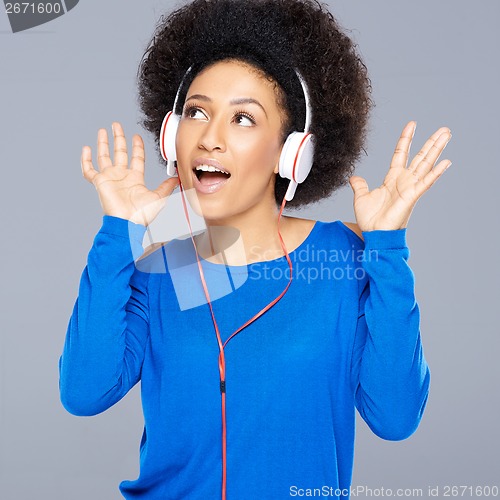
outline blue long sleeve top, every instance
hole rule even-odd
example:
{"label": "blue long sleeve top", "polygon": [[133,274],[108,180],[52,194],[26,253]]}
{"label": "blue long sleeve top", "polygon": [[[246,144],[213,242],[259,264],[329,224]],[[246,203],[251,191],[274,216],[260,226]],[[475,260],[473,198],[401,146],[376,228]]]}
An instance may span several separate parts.
{"label": "blue long sleeve top", "polygon": [[[408,264],[409,252],[406,242],[406,229],[365,231],[362,239],[340,221],[316,222],[306,240],[290,254],[293,265],[293,282],[282,300],[232,338],[226,346],[227,500],[286,499],[317,487],[333,498],[349,498],[354,456],[355,408],[375,434],[387,440],[403,440],[416,431],[428,398],[430,375],[421,344],[419,307],[414,294],[414,276]],[[122,482],[119,487],[124,498],[155,500],[204,500],[221,498],[221,399],[218,362],[219,348],[208,304],[205,300],[191,239],[174,240],[139,259],[145,226],[106,214],[89,253],[59,361],[61,402],[70,413],[80,416],[98,415],[119,401],[140,380],[145,427],[140,444],[140,474],[137,480]],[[229,266],[201,261],[222,341],[281,293],[290,278],[285,257],[243,266]]]}

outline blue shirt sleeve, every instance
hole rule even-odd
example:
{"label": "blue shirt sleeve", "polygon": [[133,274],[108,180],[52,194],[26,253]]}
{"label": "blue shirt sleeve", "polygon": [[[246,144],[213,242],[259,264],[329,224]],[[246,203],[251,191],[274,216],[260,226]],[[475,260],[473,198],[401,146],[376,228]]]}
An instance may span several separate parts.
{"label": "blue shirt sleeve", "polygon": [[94,240],[86,265],[81,277],[78,296],[69,322],[62,354],[59,360],[59,384],[61,401],[66,410],[78,416],[89,416],[103,412],[121,399],[140,379],[145,347],[149,333],[149,314],[147,284],[148,275],[136,270],[134,256],[142,253],[142,239],[147,227],[116,217],[104,215],[102,225]]}
{"label": "blue shirt sleeve", "polygon": [[420,335],[420,311],[414,292],[414,275],[408,263],[410,253],[406,243],[406,229],[363,232],[364,242],[363,260],[362,264],[368,279],[360,282],[359,312],[353,353],[351,374],[356,407],[364,420],[375,434],[386,440],[401,440],[411,436],[418,426],[424,411],[429,393],[430,371],[424,356]]}

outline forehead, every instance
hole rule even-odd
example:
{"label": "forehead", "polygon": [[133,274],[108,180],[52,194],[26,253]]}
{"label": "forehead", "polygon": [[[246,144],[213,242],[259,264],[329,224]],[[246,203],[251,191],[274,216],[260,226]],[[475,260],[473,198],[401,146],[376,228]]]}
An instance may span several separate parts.
{"label": "forehead", "polygon": [[258,96],[263,100],[267,101],[267,105],[277,105],[277,85],[272,79],[268,77],[258,68],[246,62],[237,60],[224,60],[212,64],[204,69],[195,77],[188,90],[186,98],[195,93],[202,93],[208,96],[254,97]]}

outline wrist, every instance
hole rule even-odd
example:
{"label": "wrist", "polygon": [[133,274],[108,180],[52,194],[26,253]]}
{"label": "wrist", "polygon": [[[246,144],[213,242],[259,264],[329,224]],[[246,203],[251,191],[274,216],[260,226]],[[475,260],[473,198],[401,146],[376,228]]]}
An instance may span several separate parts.
{"label": "wrist", "polygon": [[136,214],[137,215],[132,215],[119,212],[109,211],[105,211],[103,215],[109,217],[114,217],[114,218],[123,220],[134,224],[141,225],[145,227],[147,226],[141,218]]}

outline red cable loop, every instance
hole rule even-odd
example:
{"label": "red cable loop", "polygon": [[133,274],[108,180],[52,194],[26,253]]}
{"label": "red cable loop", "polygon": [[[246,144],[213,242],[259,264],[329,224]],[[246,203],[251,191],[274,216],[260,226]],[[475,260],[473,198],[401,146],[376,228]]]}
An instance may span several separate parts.
{"label": "red cable loop", "polygon": [[224,349],[230,339],[258,318],[277,303],[286,293],[292,281],[293,266],[288,253],[279,229],[280,220],[287,200],[283,198],[278,218],[278,235],[290,269],[290,276],[289,281],[285,288],[278,297],[277,297],[254,316],[231,334],[223,345],[218,326],[215,317],[198,252],[194,238],[184,195],[182,183],[179,176],[179,184],[183,206],[190,232],[191,239],[194,247],[200,276],[204,291],[210,311],[216,334],[219,347],[219,367],[221,387],[222,432],[222,500],[226,500],[226,422],[225,405],[226,401],[225,384],[225,362]]}

